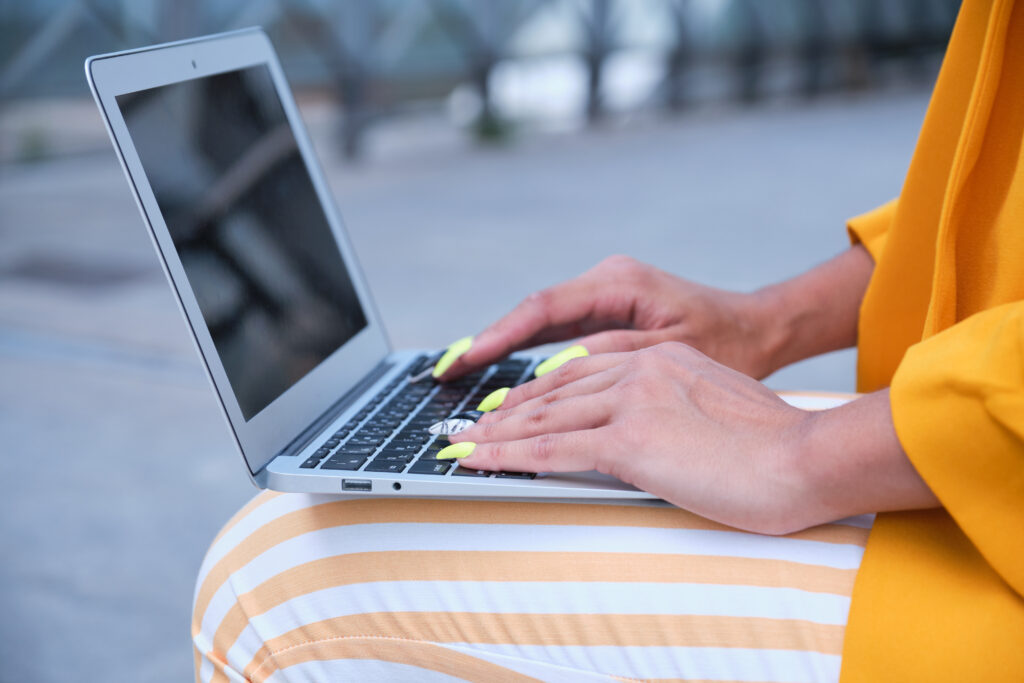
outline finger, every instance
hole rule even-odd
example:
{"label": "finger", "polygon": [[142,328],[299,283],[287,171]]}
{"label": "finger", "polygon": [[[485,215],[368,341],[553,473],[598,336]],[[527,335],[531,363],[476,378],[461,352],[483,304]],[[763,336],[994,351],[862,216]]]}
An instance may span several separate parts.
{"label": "finger", "polygon": [[[491,325],[478,335],[475,351],[466,361],[482,364],[522,348],[541,332],[551,328],[561,327],[586,317],[591,313],[591,290],[582,283],[580,277],[529,295],[508,314]],[[571,329],[565,329],[565,333],[571,333]]]}
{"label": "finger", "polygon": [[612,368],[565,385],[547,393],[518,404],[485,416],[477,424],[484,424],[495,423],[513,416],[530,413],[546,406],[556,404],[574,397],[597,394],[610,388],[619,381],[623,373],[616,368]]}
{"label": "finger", "polygon": [[476,337],[472,349],[461,358],[459,368],[486,365],[517,350],[540,344],[566,340],[584,333],[626,324],[631,306],[627,297],[615,297],[615,302],[605,302],[598,307],[594,271],[589,271],[581,276],[530,295],[505,316],[488,327]]}
{"label": "finger", "polygon": [[578,343],[582,344],[593,354],[601,354],[611,352],[620,352],[635,351],[669,341],[676,340],[675,330],[671,328],[664,328],[653,330],[642,330],[620,329],[604,331],[580,339]]}
{"label": "finger", "polygon": [[541,472],[576,472],[596,469],[598,457],[609,440],[606,433],[607,427],[561,433],[545,434],[527,439],[477,444],[470,455],[459,461],[464,467],[496,471]]}
{"label": "finger", "polygon": [[535,410],[506,415],[500,418],[478,423],[465,431],[451,437],[453,443],[465,442],[488,443],[499,441],[515,441],[545,434],[562,433],[599,427],[607,423],[613,410],[612,402],[605,394],[589,394],[581,396],[572,396],[556,403],[540,405]]}
{"label": "finger", "polygon": [[582,357],[571,360],[554,370],[538,378],[532,380],[512,389],[503,402],[500,410],[505,410],[535,398],[549,393],[560,387],[577,381],[585,377],[599,373],[622,364],[625,360],[625,354],[610,353],[597,356]]}
{"label": "finger", "polygon": [[[669,341],[674,341],[678,336],[673,328],[666,328],[654,330],[606,329],[618,323],[611,321],[582,321],[574,323],[547,328],[524,342],[518,349],[573,338],[593,329],[603,330],[582,338],[578,343],[586,347],[591,354],[599,354],[613,352],[635,351]],[[472,358],[479,343],[479,336],[470,351],[458,359],[444,375],[443,379],[455,378],[477,367],[478,363],[465,361],[467,357]]]}
{"label": "finger", "polygon": [[609,365],[602,369],[544,391],[534,390],[531,384],[539,384],[540,380],[522,385],[508,394],[499,409],[492,414],[485,416],[484,422],[496,421],[511,413],[532,410],[539,406],[553,403],[574,396],[594,394],[607,389],[620,379],[622,374],[618,365]]}

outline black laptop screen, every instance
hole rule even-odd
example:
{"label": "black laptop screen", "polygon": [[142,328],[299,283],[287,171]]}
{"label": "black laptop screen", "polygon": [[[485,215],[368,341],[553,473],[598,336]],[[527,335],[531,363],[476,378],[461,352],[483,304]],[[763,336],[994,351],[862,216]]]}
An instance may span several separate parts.
{"label": "black laptop screen", "polygon": [[266,66],[262,65],[118,96],[117,101],[244,418],[248,421],[367,325],[367,321]]}

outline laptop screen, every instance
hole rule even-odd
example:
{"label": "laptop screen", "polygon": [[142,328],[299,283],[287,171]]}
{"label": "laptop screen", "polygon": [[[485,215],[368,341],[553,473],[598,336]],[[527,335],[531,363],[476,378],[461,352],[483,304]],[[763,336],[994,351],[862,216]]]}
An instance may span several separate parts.
{"label": "laptop screen", "polygon": [[359,332],[368,323],[276,91],[268,67],[261,65],[117,96],[116,99],[243,416],[248,421]]}

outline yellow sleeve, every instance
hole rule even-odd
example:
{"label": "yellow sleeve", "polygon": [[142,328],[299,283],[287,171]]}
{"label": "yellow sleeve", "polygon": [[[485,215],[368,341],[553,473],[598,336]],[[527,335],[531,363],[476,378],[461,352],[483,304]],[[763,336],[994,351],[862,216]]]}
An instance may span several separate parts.
{"label": "yellow sleeve", "polygon": [[885,244],[889,229],[897,208],[898,197],[868,212],[852,218],[847,221],[847,229],[852,245],[863,244],[877,264]]}
{"label": "yellow sleeve", "polygon": [[892,413],[898,437],[915,468],[989,564],[1018,595],[1024,596],[1024,435],[1024,301],[1002,305],[974,315],[911,347],[896,371],[891,387]]}

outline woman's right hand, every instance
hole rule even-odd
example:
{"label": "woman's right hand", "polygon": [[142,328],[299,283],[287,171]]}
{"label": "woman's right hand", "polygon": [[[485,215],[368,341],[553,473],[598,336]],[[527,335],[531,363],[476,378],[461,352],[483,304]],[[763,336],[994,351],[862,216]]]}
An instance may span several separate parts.
{"label": "woman's right hand", "polygon": [[769,328],[771,317],[757,294],[741,294],[704,286],[670,274],[626,256],[612,256],[576,278],[530,295],[508,314],[494,323],[474,338],[471,348],[444,373],[443,379],[453,378],[524,348],[582,337],[579,341],[591,353],[632,351],[669,341],[683,342],[721,363],[756,378],[761,378],[774,370],[770,360],[773,337]]}

